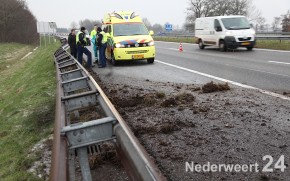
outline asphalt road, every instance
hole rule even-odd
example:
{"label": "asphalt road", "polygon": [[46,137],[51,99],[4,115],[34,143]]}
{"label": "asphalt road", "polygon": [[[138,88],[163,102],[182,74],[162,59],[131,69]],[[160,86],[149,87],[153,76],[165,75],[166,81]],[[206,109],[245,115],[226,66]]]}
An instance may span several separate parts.
{"label": "asphalt road", "polygon": [[276,92],[290,91],[290,52],[276,51],[266,51],[257,49],[251,52],[247,51],[242,48],[233,52],[220,52],[217,50],[212,48],[208,48],[204,50],[200,50],[196,45],[188,44],[183,44],[184,52],[178,52],[179,44],[174,43],[156,42],[157,52],[157,60],[194,70],[199,72],[209,74],[221,78],[263,89]]}
{"label": "asphalt road", "polygon": [[[188,83],[199,84],[205,83],[216,78],[220,78],[255,87],[265,90],[281,93],[286,92],[290,92],[290,52],[282,51],[277,51],[254,49],[254,51],[250,52],[242,48],[233,52],[221,52],[213,48],[207,48],[204,50],[200,50],[195,44],[183,44],[183,52],[178,52],[179,43],[160,42],[156,42],[156,47],[157,53],[155,65],[148,65],[146,61],[128,62],[124,63],[117,67],[112,67],[111,65],[105,70],[100,70],[103,72],[112,75],[117,79],[126,79],[130,80],[131,78],[143,80],[148,79],[152,81],[163,82]],[[202,74],[211,75],[206,77]],[[191,70],[186,72],[184,69]]]}

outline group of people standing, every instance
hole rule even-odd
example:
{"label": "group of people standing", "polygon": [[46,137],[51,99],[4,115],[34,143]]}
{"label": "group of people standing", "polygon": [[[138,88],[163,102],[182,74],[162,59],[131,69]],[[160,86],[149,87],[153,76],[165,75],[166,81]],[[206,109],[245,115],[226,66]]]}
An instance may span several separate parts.
{"label": "group of people standing", "polygon": [[[92,62],[92,56],[91,52],[85,47],[90,45],[86,37],[86,29],[85,27],[81,27],[80,31],[76,34],[76,30],[72,29],[70,35],[69,33],[68,42],[71,51],[71,55],[75,57],[81,65],[83,62],[83,54],[84,54],[88,57],[86,65],[87,68],[95,67],[94,66]],[[108,39],[110,35],[107,31],[107,29],[102,30],[102,28],[95,25],[93,30],[91,31],[90,35],[91,39],[91,43],[93,44],[94,53],[95,61],[99,68],[103,68],[106,67],[106,54],[105,54],[107,46]]]}

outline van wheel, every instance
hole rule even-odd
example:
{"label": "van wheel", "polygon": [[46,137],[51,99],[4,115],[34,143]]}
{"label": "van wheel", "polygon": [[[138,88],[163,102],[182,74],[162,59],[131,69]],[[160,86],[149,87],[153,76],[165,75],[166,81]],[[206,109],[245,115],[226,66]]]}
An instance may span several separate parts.
{"label": "van wheel", "polygon": [[112,51],[111,56],[111,61],[112,65],[117,66],[118,64],[118,63],[115,59],[114,53]]}
{"label": "van wheel", "polygon": [[200,38],[199,43],[199,47],[200,49],[204,49],[205,47],[205,46]]}
{"label": "van wheel", "polygon": [[219,43],[219,47],[220,51],[225,52],[227,49],[227,47],[224,41],[222,39]]}
{"label": "van wheel", "polygon": [[247,47],[248,52],[249,51],[252,51],[253,49],[253,47],[251,46],[249,47]]}
{"label": "van wheel", "polygon": [[153,58],[149,58],[151,59],[147,59],[147,63],[149,64],[153,64],[155,59]]}

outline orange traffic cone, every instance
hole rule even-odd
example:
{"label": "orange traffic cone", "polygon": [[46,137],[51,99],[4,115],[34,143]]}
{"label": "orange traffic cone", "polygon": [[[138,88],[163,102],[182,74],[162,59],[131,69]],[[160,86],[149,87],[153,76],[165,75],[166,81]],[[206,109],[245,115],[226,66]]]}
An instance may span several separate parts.
{"label": "orange traffic cone", "polygon": [[183,52],[183,47],[181,42],[180,44],[179,51],[182,52]]}

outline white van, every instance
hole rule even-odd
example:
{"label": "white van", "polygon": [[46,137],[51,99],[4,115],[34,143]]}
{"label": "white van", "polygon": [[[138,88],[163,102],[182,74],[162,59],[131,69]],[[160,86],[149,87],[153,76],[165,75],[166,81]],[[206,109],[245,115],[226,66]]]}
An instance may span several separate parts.
{"label": "white van", "polygon": [[256,41],[256,33],[245,16],[216,16],[218,17],[213,17],[197,18],[195,22],[195,35],[197,39],[197,44],[199,44],[199,49],[203,49],[207,46],[218,46],[222,52],[228,49],[235,49],[239,47],[246,47],[250,52],[254,48]]}

